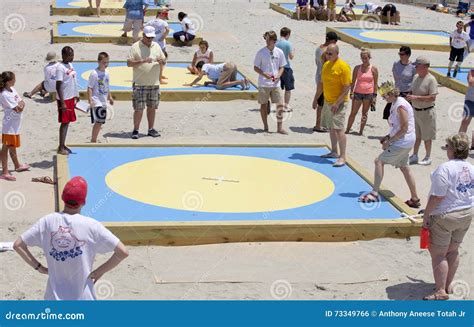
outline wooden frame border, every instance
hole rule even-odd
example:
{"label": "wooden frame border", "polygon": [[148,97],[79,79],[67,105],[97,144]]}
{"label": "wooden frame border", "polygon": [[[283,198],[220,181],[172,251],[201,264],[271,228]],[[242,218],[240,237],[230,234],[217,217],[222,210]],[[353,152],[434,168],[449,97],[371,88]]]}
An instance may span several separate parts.
{"label": "wooden frame border", "polygon": [[[133,245],[155,245],[178,246],[236,242],[300,241],[314,242],[319,241],[323,242],[369,240],[382,237],[403,238],[418,235],[421,225],[421,219],[415,223],[405,218],[400,219],[328,220],[290,220],[268,221],[264,220],[254,221],[227,221],[217,222],[213,221],[195,222],[107,222],[103,224],[126,244]],[[71,144],[70,147],[324,147],[328,148],[326,144],[143,144],[139,145],[135,144]],[[57,172],[58,188],[56,196],[57,203],[61,203],[60,195],[69,176],[66,156],[57,155]],[[416,213],[385,188],[382,193],[392,205],[410,215]],[[348,159],[348,166],[371,185],[373,180],[369,174],[351,159]]]}
{"label": "wooden frame border", "polygon": [[[403,43],[393,42],[389,43],[373,42],[366,42],[352,36],[339,30],[339,28],[350,29],[361,29],[356,27],[345,27],[341,26],[333,27],[326,26],[326,32],[332,31],[337,33],[337,34],[343,42],[349,43],[359,48],[366,47],[364,48],[379,49],[398,49],[400,46],[405,45],[410,47],[413,49],[423,50],[440,51],[449,51],[451,46],[447,45],[420,44],[407,43]],[[430,32],[440,30],[419,30],[422,31],[426,31]],[[404,29],[396,29],[397,32],[403,32]],[[406,30],[414,30],[412,29],[405,29]]]}
{"label": "wooden frame border", "polygon": [[[432,68],[447,68],[447,66],[430,66],[429,72],[435,77],[439,84],[440,84],[451,89],[463,94],[466,94],[468,86],[467,83],[463,83],[453,78],[449,78]],[[468,67],[461,67],[464,69],[474,69],[474,68]]]}
{"label": "wooden frame border", "polygon": [[[115,37],[111,36],[90,35],[78,36],[63,36],[59,35],[59,24],[66,23],[110,23],[123,24],[123,22],[115,21],[57,21],[52,23],[53,26],[52,31],[52,43],[76,43],[80,42],[89,43],[99,43],[103,44],[110,43],[124,45],[131,45],[133,42],[133,37],[129,36],[127,38],[119,36]],[[196,36],[192,41],[193,45],[197,44],[204,39],[200,36]],[[171,45],[176,42],[172,36],[167,36],[166,41]],[[169,22],[172,23],[177,23],[175,22]]]}
{"label": "wooden frame border", "polygon": [[[75,7],[77,8],[65,8],[57,7],[57,3],[56,0],[52,0],[52,4],[50,7],[51,15],[72,16],[91,16],[96,14],[95,9],[92,13],[89,8]],[[101,15],[106,16],[123,16],[126,14],[126,10],[123,8],[111,8],[101,7]],[[155,16],[161,10],[154,8],[152,9],[147,9],[146,16]]]}
{"label": "wooden frame border", "polygon": [[[160,91],[160,101],[170,102],[187,101],[220,101],[243,100],[256,100],[258,95],[258,90],[241,90],[231,91],[208,91],[204,90],[200,91],[174,90],[167,90],[165,89]],[[111,93],[114,99],[120,101],[128,101],[132,99],[132,90],[127,90],[113,91],[112,89]],[[248,77],[247,72],[240,69],[237,71],[246,78],[254,87],[258,89],[257,83],[252,79]],[[80,90],[80,99],[87,100],[87,90]],[[77,60],[79,61],[74,61],[75,63],[96,62],[93,60]],[[190,63],[186,61],[171,61],[168,63]],[[52,92],[52,100],[56,101],[56,94]],[[125,61],[120,61],[110,61],[110,63],[122,63]]]}

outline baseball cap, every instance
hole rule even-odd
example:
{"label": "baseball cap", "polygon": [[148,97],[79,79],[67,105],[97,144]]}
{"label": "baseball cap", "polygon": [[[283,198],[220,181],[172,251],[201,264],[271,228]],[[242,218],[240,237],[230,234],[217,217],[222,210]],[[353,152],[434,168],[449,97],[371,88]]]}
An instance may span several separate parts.
{"label": "baseball cap", "polygon": [[62,199],[67,207],[73,208],[77,208],[81,205],[85,204],[86,200],[87,192],[87,183],[85,179],[80,176],[76,176],[66,183],[62,193]]}
{"label": "baseball cap", "polygon": [[149,38],[153,37],[153,39],[156,35],[155,33],[155,29],[151,26],[145,26],[143,32],[144,35]]}
{"label": "baseball cap", "polygon": [[48,61],[52,61],[56,59],[56,53],[53,51],[49,51],[51,52],[48,52],[46,57],[45,60]]}
{"label": "baseball cap", "polygon": [[326,34],[326,40],[340,40],[339,35],[338,37],[337,33],[331,31],[327,33]]}
{"label": "baseball cap", "polygon": [[420,64],[429,65],[430,63],[429,59],[427,57],[421,56],[419,57],[417,57],[414,63],[416,65]]}

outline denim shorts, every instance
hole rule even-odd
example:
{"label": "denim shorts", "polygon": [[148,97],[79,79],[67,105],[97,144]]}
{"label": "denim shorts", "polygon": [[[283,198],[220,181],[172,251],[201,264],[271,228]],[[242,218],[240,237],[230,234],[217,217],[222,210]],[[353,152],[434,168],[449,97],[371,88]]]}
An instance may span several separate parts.
{"label": "denim shorts", "polygon": [[373,95],[372,93],[368,94],[354,93],[353,95],[353,99],[361,101],[367,100],[371,100],[373,99]]}

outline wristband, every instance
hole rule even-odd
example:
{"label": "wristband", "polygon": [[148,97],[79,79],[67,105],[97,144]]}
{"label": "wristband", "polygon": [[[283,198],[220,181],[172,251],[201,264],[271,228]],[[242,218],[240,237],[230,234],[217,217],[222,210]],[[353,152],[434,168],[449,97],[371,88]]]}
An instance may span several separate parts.
{"label": "wristband", "polygon": [[36,266],[37,267],[33,269],[37,270],[41,267],[41,263],[37,263],[39,264]]}

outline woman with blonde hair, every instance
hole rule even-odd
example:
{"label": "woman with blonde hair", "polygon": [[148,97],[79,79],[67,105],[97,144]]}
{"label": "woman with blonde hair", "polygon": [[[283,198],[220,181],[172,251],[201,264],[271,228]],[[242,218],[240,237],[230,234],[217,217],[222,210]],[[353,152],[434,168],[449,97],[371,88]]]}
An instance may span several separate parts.
{"label": "woman with blonde hair", "polygon": [[470,226],[473,215],[474,193],[474,166],[466,160],[469,154],[469,139],[465,133],[459,133],[446,139],[448,161],[440,165],[431,175],[431,187],[427,205],[423,215],[423,228],[430,229],[430,239],[429,250],[431,257],[436,289],[434,293],[425,297],[424,300],[447,300],[452,292],[451,286],[457,269],[459,265],[459,247]]}
{"label": "woman with blonde hair", "polygon": [[360,108],[362,105],[362,116],[358,135],[362,135],[368,118],[368,112],[372,104],[374,104],[376,100],[378,85],[378,68],[370,64],[371,54],[368,49],[362,48],[361,51],[360,56],[362,64],[355,67],[353,71],[350,95],[352,102],[351,114],[350,114],[345,134],[350,132],[352,126]]}

